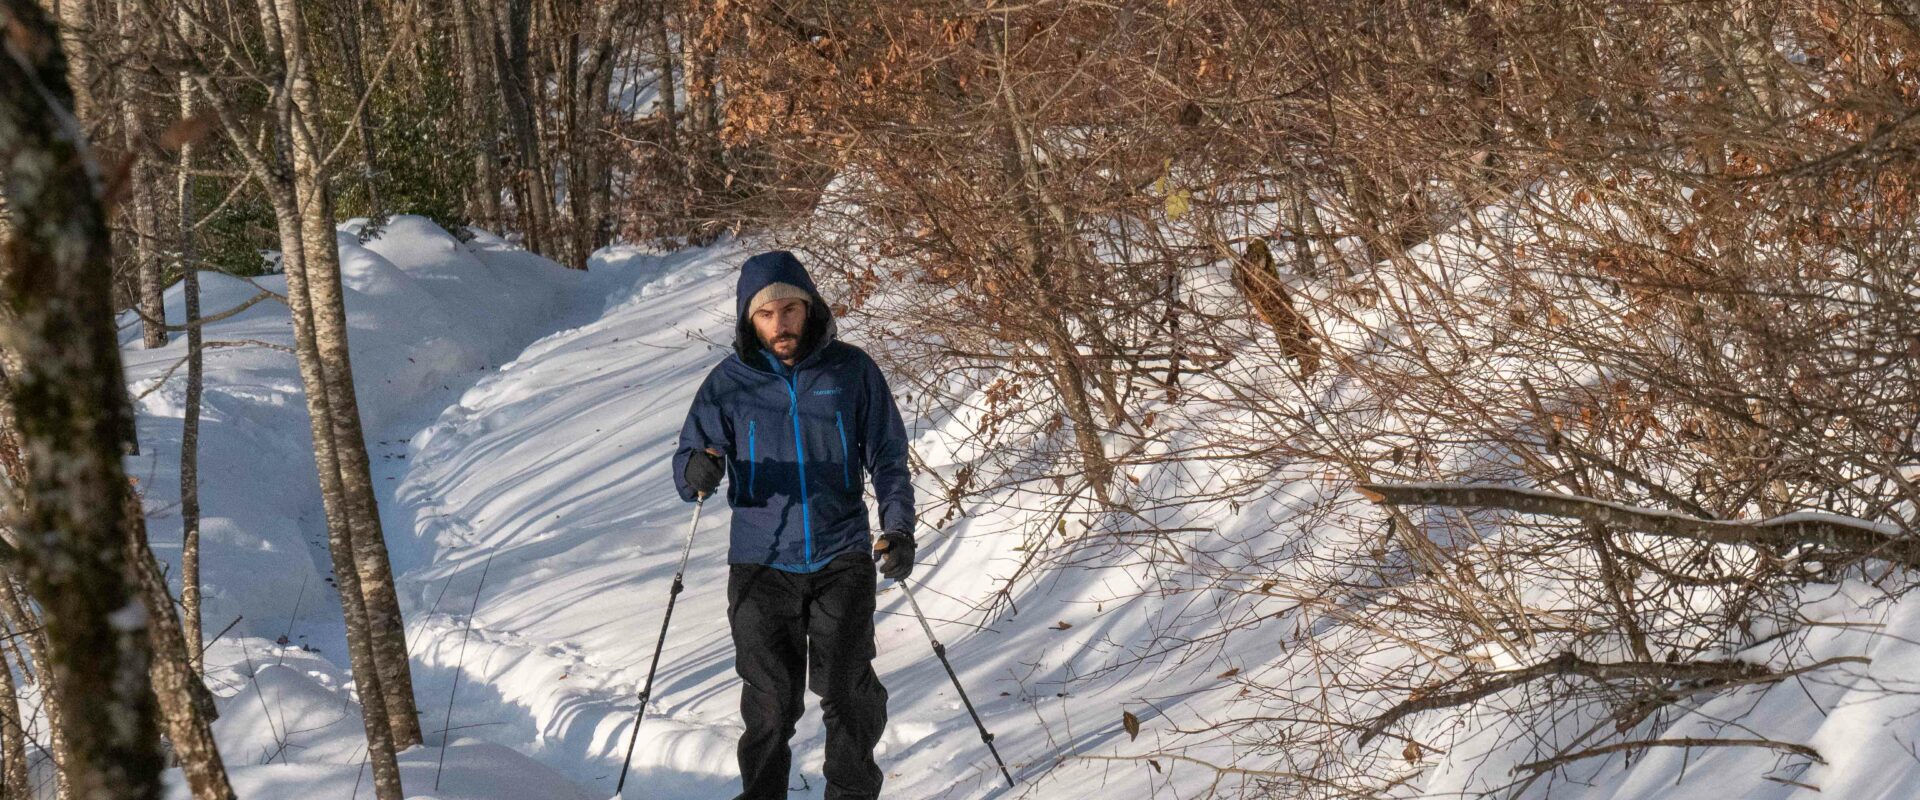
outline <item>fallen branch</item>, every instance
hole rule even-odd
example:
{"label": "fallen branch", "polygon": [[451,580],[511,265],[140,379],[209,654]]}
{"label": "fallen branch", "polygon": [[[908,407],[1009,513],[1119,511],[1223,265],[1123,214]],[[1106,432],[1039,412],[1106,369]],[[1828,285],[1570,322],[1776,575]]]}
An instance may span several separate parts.
{"label": "fallen branch", "polygon": [[[203,348],[208,349],[234,348],[256,346],[287,353],[294,354],[293,348],[287,346],[258,340],[245,339],[247,340],[224,340],[203,343]],[[133,397],[134,402],[143,399],[166,384],[182,365],[187,364],[189,358],[184,356],[177,360],[150,386]]]}
{"label": "fallen branch", "polygon": [[200,327],[236,316],[255,305],[267,299],[275,299],[285,303],[285,297],[262,288],[259,293],[233,307],[212,315],[201,316],[195,321],[179,324],[168,324],[145,313],[137,306],[129,308],[140,321],[151,324],[158,323],[165,330],[171,332],[182,332],[196,327]]}
{"label": "fallen branch", "polygon": [[1486,508],[1566,518],[1650,534],[1671,536],[1718,544],[1753,546],[1781,550],[1804,544],[1817,544],[1844,552],[1886,559],[1909,568],[1920,569],[1920,540],[1892,527],[1838,515],[1811,512],[1797,512],[1759,521],[1706,520],[1667,510],[1649,509],[1572,495],[1509,487],[1462,484],[1358,484],[1355,490],[1370,501],[1391,506],[1426,506],[1456,508]]}
{"label": "fallen branch", "polygon": [[292,347],[275,343],[251,339],[240,339],[238,340],[226,340],[206,342],[204,346],[208,349],[231,348],[253,346],[269,349],[289,354],[296,354]]}
{"label": "fallen branch", "polygon": [[1575,761],[1622,751],[1644,749],[1654,747],[1762,747],[1804,756],[1819,764],[1827,763],[1817,750],[1806,745],[1765,739],[1720,739],[1687,737],[1683,738],[1645,740],[1616,743],[1517,765],[1512,772],[1526,771],[1536,773],[1547,771]]}
{"label": "fallen branch", "polygon": [[[1841,663],[1870,663],[1870,659],[1858,655],[1828,659],[1803,667],[1777,672],[1749,662],[1721,660],[1667,663],[1659,661],[1594,662],[1566,653],[1549,660],[1519,669],[1489,673],[1464,673],[1432,689],[1416,691],[1414,695],[1376,718],[1359,737],[1358,742],[1363,745],[1401,719],[1420,712],[1468,704],[1500,692],[1544,678],[1565,676],[1582,677],[1599,682],[1634,680],[1667,684],[1682,682],[1704,683],[1715,689],[1736,685],[1775,682]],[[1464,689],[1444,691],[1447,687],[1470,684]]]}

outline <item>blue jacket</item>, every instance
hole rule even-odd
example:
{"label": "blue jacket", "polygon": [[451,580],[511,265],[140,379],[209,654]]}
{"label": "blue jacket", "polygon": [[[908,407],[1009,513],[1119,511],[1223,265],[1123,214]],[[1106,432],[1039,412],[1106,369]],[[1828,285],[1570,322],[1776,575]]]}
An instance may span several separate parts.
{"label": "blue jacket", "polygon": [[[682,475],[692,452],[710,447],[725,454],[728,465],[728,500],[733,508],[729,563],[770,565],[787,571],[812,572],[837,556],[870,548],[868,509],[862,497],[862,475],[871,475],[883,531],[913,532],[914,516],[904,425],[883,376],[872,358],[856,347],[836,340],[833,317],[801,263],[789,252],[777,251],[756,255],[744,264],[737,284],[735,351],[712,370],[697,392],[680,434],[672,469],[680,496],[689,502],[696,498]],[[747,304],[758,291],[776,281],[804,288],[812,297],[798,362],[790,369],[764,350],[752,329]]]}

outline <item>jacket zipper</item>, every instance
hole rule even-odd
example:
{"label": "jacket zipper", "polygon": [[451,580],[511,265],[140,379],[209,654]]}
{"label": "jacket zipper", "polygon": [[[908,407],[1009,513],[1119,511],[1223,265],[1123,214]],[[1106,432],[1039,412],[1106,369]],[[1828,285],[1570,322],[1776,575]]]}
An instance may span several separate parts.
{"label": "jacket zipper", "polygon": [[748,443],[749,471],[749,479],[747,487],[747,496],[750,500],[755,494],[755,489],[757,473],[757,460],[755,450],[755,420],[749,420],[749,439]]}
{"label": "jacket zipper", "polygon": [[799,480],[803,514],[804,562],[811,566],[813,553],[810,516],[810,511],[805,464],[806,460],[801,424],[798,412],[797,389],[797,375],[792,375],[785,380],[790,400],[790,416],[792,420],[797,460],[799,468]]}
{"label": "jacket zipper", "polygon": [[835,420],[842,448],[843,464],[843,488],[851,488],[850,471],[850,464],[851,460],[848,448],[846,435],[841,412],[836,410]]}

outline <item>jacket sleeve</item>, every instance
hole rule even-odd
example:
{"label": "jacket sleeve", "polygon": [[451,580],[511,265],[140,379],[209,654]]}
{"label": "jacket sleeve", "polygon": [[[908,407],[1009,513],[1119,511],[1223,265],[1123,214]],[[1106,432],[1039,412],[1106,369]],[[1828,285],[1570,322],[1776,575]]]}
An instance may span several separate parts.
{"label": "jacket sleeve", "polygon": [[870,357],[863,357],[864,366],[863,427],[862,433],[865,467],[871,477],[878,504],[882,532],[913,533],[915,521],[913,492],[909,467],[907,437],[902,419],[884,376]]}
{"label": "jacket sleeve", "polygon": [[695,494],[684,478],[685,468],[693,452],[710,447],[730,457],[733,452],[732,432],[717,403],[715,381],[718,369],[707,377],[696,394],[683,425],[672,461],[673,480],[680,496],[689,503],[696,499]]}

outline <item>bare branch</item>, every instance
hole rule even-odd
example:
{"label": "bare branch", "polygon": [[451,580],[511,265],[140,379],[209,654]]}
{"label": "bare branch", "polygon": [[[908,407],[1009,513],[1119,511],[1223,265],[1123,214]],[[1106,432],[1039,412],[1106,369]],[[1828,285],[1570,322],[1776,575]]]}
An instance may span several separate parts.
{"label": "bare branch", "polygon": [[1666,684],[1681,681],[1703,683],[1715,688],[1737,685],[1774,682],[1841,663],[1871,663],[1869,658],[1854,656],[1827,659],[1808,666],[1777,672],[1758,664],[1726,660],[1679,662],[1594,662],[1566,653],[1551,660],[1515,670],[1487,673],[1465,673],[1443,684],[1441,688],[1469,683],[1467,688],[1451,691],[1423,691],[1378,716],[1359,738],[1359,743],[1365,744],[1389,726],[1408,716],[1425,711],[1464,705],[1543,678],[1565,676],[1584,677],[1598,682],[1635,681]]}
{"label": "bare branch", "polygon": [[1544,772],[1575,761],[1618,752],[1659,747],[1762,747],[1804,756],[1820,764],[1827,763],[1817,750],[1807,745],[1764,739],[1720,739],[1684,737],[1680,738],[1645,740],[1615,743],[1517,765],[1513,772]]}
{"label": "bare branch", "polygon": [[1572,495],[1508,487],[1459,484],[1359,484],[1355,489],[1373,502],[1391,506],[1427,506],[1457,508],[1485,508],[1568,518],[1651,534],[1673,536],[1713,543],[1782,549],[1804,544],[1817,544],[1847,552],[1884,558],[1910,568],[1920,568],[1920,541],[1891,528],[1852,518],[1814,512],[1798,512],[1758,521],[1703,520],[1667,510],[1648,509]]}

